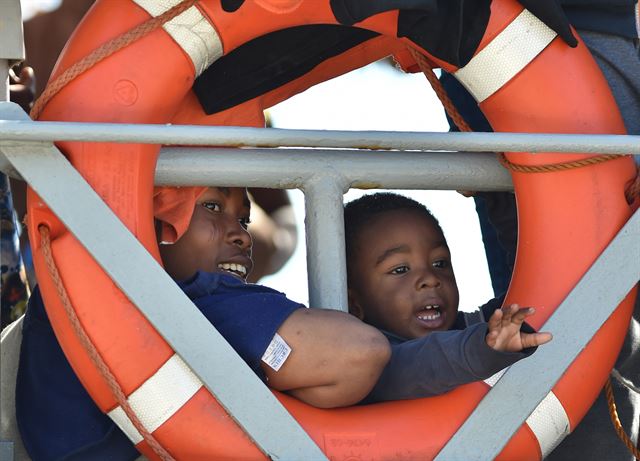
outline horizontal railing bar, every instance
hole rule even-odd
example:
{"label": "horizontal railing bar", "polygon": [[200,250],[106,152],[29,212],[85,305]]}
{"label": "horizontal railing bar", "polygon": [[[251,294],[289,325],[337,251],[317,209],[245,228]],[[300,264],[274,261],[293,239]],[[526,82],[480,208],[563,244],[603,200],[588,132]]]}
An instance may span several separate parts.
{"label": "horizontal railing bar", "polygon": [[492,152],[497,151],[520,152],[578,152],[640,155],[640,136],[593,134],[586,135],[568,134],[492,133],[455,133],[376,131],[356,131],[265,129],[261,128],[173,125],[53,122],[14,121],[0,120],[0,140],[25,141],[84,141],[129,143],[133,142],[172,145],[198,145],[280,147],[284,146],[305,147],[381,149],[410,150],[444,150]]}
{"label": "horizontal railing bar", "polygon": [[[352,188],[368,189],[377,188],[493,191],[513,189],[510,175],[497,161],[494,154],[485,153],[431,152],[413,152],[385,151],[386,156],[377,151],[303,149],[270,149],[260,148],[246,149],[190,147],[163,147],[159,156],[155,180],[157,185],[172,185],[176,186],[217,184],[223,186],[270,187],[288,189],[303,188],[310,178],[321,174],[341,176],[341,181]],[[6,159],[0,158],[0,170],[17,179],[22,179]],[[41,142],[24,145],[25,152]]]}
{"label": "horizontal railing bar", "polygon": [[161,151],[156,172],[156,183],[160,185],[207,185],[290,188],[303,188],[315,176],[340,176],[340,182],[352,188],[372,189],[376,188],[454,190],[509,190],[513,188],[509,172],[502,167],[493,154],[482,153],[408,152],[391,152],[385,156],[377,152],[295,149],[249,149],[165,147]]}

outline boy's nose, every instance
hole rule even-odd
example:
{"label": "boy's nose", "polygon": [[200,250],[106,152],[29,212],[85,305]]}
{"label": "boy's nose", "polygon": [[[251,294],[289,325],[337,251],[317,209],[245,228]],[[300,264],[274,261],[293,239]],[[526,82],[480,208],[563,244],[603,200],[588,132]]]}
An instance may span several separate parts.
{"label": "boy's nose", "polygon": [[252,243],[251,237],[247,230],[235,219],[234,222],[229,224],[228,231],[228,241],[229,241],[243,249],[247,249],[251,247]]}
{"label": "boy's nose", "polygon": [[416,281],[416,289],[431,288],[435,288],[440,286],[440,281],[438,276],[434,272],[434,271],[429,268],[425,268],[419,275]]}

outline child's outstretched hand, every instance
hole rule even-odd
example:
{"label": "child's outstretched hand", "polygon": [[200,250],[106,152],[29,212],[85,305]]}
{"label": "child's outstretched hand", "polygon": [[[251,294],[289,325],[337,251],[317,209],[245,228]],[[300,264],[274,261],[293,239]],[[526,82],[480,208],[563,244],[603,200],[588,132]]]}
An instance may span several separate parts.
{"label": "child's outstretched hand", "polygon": [[488,332],[486,336],[486,344],[495,350],[507,352],[518,352],[525,348],[532,347],[544,344],[550,341],[553,336],[549,333],[524,333],[519,330],[526,317],[533,315],[536,309],[531,308],[520,308],[516,303],[497,310],[493,313],[488,322]]}

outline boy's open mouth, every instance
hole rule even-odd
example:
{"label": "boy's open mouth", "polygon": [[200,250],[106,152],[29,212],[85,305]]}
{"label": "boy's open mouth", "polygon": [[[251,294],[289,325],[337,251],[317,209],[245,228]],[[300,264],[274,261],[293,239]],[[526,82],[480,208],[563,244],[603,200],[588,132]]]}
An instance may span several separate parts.
{"label": "boy's open mouth", "polygon": [[443,325],[444,321],[444,317],[441,311],[441,304],[428,304],[422,309],[416,313],[416,318],[422,323],[424,327],[431,329],[439,328]]}
{"label": "boy's open mouth", "polygon": [[220,263],[217,267],[225,272],[229,273],[238,277],[244,280],[247,275],[247,269],[245,265],[234,263]]}

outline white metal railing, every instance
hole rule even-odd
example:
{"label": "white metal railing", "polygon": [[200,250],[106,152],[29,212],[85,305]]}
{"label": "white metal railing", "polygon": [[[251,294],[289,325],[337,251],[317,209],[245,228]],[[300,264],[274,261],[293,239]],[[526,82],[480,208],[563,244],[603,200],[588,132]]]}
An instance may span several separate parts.
{"label": "white metal railing", "polygon": [[[160,144],[275,147],[293,147],[297,149],[246,149],[162,148],[156,174],[156,183],[167,185],[202,185],[253,186],[302,189],[307,207],[315,212],[307,215],[306,227],[310,301],[312,306],[346,307],[346,274],[344,254],[342,196],[350,188],[363,188],[505,190],[511,188],[511,178],[490,154],[462,153],[458,151],[496,152],[501,151],[607,153],[640,155],[640,136],[532,134],[356,132],[209,127],[48,122],[32,122],[18,106],[1,102],[8,100],[8,77],[0,80],[0,171],[26,179],[189,366],[262,451],[274,459],[326,459],[317,446],[127,230],[51,143],[56,140],[77,140],[107,142],[134,142]],[[555,334],[556,339],[524,363],[516,364],[506,373],[437,458],[441,460],[462,459],[493,459],[553,385],[640,276],[640,258],[635,258],[633,250],[640,238],[640,211],[636,213],[545,325],[551,333],[573,331],[572,335]],[[24,58],[19,1],[0,1],[1,34],[0,47],[0,76],[6,76],[10,63]],[[93,231],[97,223],[118,241],[118,246],[98,239]],[[11,442],[0,441],[0,459],[13,459]],[[598,315],[582,316],[585,306],[598,302]],[[131,283],[142,278],[159,281],[156,285]],[[218,351],[204,359],[199,352],[203,348]],[[180,310],[182,316],[173,316],[164,306]],[[536,367],[546,372],[533,376],[527,371]],[[457,151],[445,155],[434,151]],[[599,289],[604,279],[607,290]],[[224,379],[217,371],[225,369]]]}
{"label": "white metal railing", "polygon": [[443,150],[447,151],[520,152],[577,152],[607,154],[640,154],[636,135],[599,135],[508,133],[486,133],[476,132],[462,133],[379,131],[299,130],[271,128],[267,130],[260,128],[217,126],[197,126],[145,124],[132,125],[111,123],[39,122],[35,127],[27,121],[17,120],[4,120],[2,129],[3,139],[20,141],[28,138],[33,141],[80,140],[101,142],[148,143],[170,145],[211,145],[214,139],[218,146],[294,147],[343,148],[348,149]]}
{"label": "white metal railing", "polygon": [[[511,188],[510,177],[490,154],[425,152],[460,142],[474,150],[494,151],[508,146],[523,151],[526,138],[528,150],[547,150],[552,144],[555,150],[570,152],[593,149],[600,136],[492,134],[436,134],[393,133],[401,143],[410,138],[413,152],[330,149],[248,149],[163,147],[156,172],[156,183],[168,185],[241,185],[303,189],[308,209],[315,210],[307,219],[308,264],[311,305],[329,307],[346,306],[346,277],[343,234],[342,195],[350,187],[406,188],[500,190]],[[179,294],[153,291],[163,302],[146,300],[152,293],[140,293],[140,285],[128,283],[131,270],[149,277],[167,277],[154,261],[131,267],[131,254],[136,254],[137,240],[123,246],[122,241],[132,238],[119,222],[106,224],[109,212],[92,202],[68,203],[71,196],[82,200],[93,192],[68,194],[69,178],[75,172],[51,143],[52,139],[107,140],[114,130],[114,125],[64,123],[65,130],[42,134],[56,125],[52,122],[31,122],[14,104],[0,103],[0,162],[5,170],[24,176],[134,302],[139,299],[138,306],[156,328],[194,370],[221,403],[267,454],[285,459],[322,459],[315,446],[266,390],[221,338],[216,338],[207,322],[179,306],[184,315],[179,325],[158,306],[184,303]],[[550,332],[581,331],[566,340],[555,341],[535,354],[536,364],[547,369],[543,377],[530,377],[532,362],[512,368],[492,390],[438,459],[490,459],[490,453],[497,454],[544,396],[640,276],[640,261],[633,257],[633,246],[640,237],[640,213],[636,214],[545,326]],[[308,145],[321,137],[325,146],[339,144],[371,145],[372,140],[383,141],[380,133],[335,132],[339,141],[327,142],[327,132],[201,127],[161,126],[164,141],[180,143],[247,144],[242,135],[249,133],[256,144]],[[96,222],[113,227],[107,234],[117,235],[128,265],[114,257],[112,244],[105,252],[104,244],[91,235]],[[148,131],[158,130],[154,126],[118,125],[119,142],[155,141]],[[640,136],[601,136],[609,144],[608,153],[640,152]],[[222,381],[215,371],[221,364],[199,358],[196,350],[204,345],[223,351],[219,356],[229,371],[229,363],[239,364]],[[602,318],[580,315],[581,309],[596,300],[611,309],[599,309]],[[516,401],[503,397],[527,384],[527,398]],[[492,435],[481,440],[473,435],[479,426]],[[277,414],[285,431],[274,432],[272,423]],[[51,173],[58,168],[65,181],[51,181]],[[247,387],[252,385],[253,405],[246,405]],[[505,413],[511,416],[498,422],[494,415]],[[599,281],[607,279],[607,290],[599,289]],[[395,143],[386,141],[385,148],[400,149]],[[245,385],[241,394],[237,390],[238,381]],[[577,317],[585,324],[576,328]],[[269,419],[269,427],[259,424]]]}
{"label": "white metal railing", "polygon": [[[134,142],[173,145],[255,146],[259,149],[212,149],[163,147],[155,174],[157,185],[234,185],[302,189],[307,208],[315,211],[307,215],[306,226],[310,305],[346,308],[346,266],[344,256],[342,197],[349,188],[510,190],[511,178],[490,153],[440,153],[431,151],[495,152],[500,151],[613,153],[640,155],[640,136],[453,133],[353,132],[212,127],[45,122],[32,122],[16,105],[0,102],[0,170],[14,177],[24,177],[105,269],[174,349],[179,353],[223,406],[266,454],[277,459],[326,459],[313,442],[169,278],[54,147],[51,141],[76,140],[107,142]],[[437,459],[493,459],[532,411],[640,276],[640,261],[632,251],[640,237],[640,211],[636,213],[545,325],[546,331],[573,331],[574,335],[560,335],[531,358],[510,368],[444,449]],[[7,76],[10,63],[24,59],[19,1],[0,2],[0,17],[4,28],[0,42],[0,76]],[[99,241],[92,232],[97,222],[117,239],[118,246]],[[13,459],[12,442],[0,441],[0,459]],[[0,80],[0,101],[9,100],[8,77]],[[580,315],[584,306],[598,301],[598,315]],[[181,316],[168,316],[162,305],[181,310]],[[532,378],[527,370],[545,368],[545,375]],[[141,278],[158,281],[147,286],[129,282]],[[607,290],[597,290],[595,281],[607,280]],[[203,361],[199,350],[217,350]],[[216,371],[225,367],[224,380]],[[264,149],[283,146],[290,149]]]}

